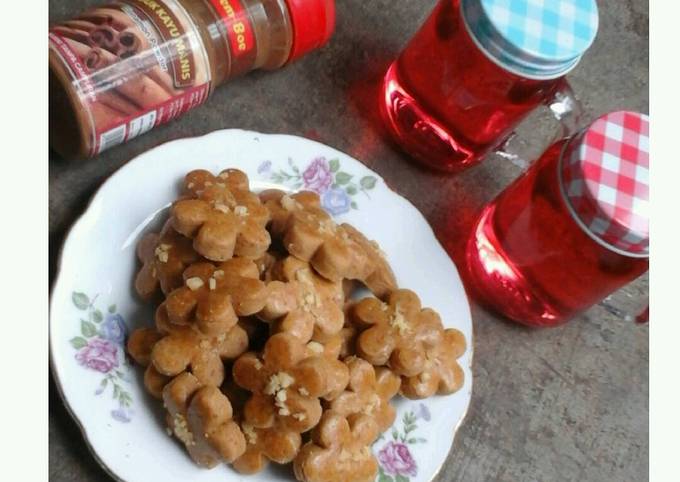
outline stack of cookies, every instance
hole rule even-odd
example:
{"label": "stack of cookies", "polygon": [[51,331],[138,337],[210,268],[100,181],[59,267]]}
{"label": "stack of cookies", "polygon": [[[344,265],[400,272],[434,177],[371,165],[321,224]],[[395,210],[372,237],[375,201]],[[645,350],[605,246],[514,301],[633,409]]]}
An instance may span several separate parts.
{"label": "stack of cookies", "polygon": [[[379,468],[370,448],[379,435],[393,424],[396,411],[389,401],[398,394],[414,399],[455,392],[463,385],[463,372],[456,360],[465,352],[465,339],[457,329],[444,329],[436,311],[422,307],[417,294],[398,287],[389,263],[377,244],[348,224],[339,225],[322,209],[317,194],[304,191],[290,195],[272,189],[255,195],[244,172],[228,169],[215,176],[205,170],[192,171],[185,177],[183,195],[174,203],[162,232],[145,235],[137,249],[142,266],[135,281],[136,292],[149,303],[159,301],[154,326],[134,331],[128,341],[128,354],[145,369],[144,384],[149,393],[164,402],[168,433],[181,441],[196,464],[209,468],[225,462],[239,472],[250,474],[261,471],[268,463],[292,464],[295,477],[302,482],[373,481]],[[364,286],[375,295],[356,302],[350,301],[355,289]]]}

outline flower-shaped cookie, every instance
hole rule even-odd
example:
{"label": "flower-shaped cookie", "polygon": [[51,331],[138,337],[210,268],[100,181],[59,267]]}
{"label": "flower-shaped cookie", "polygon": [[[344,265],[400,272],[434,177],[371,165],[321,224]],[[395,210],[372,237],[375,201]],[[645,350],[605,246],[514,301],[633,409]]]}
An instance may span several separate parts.
{"label": "flower-shaped cookie", "polygon": [[362,414],[354,414],[346,418],[333,410],[325,411],[319,425],[312,431],[312,440],[304,445],[294,461],[294,470],[296,478],[302,482],[373,482],[378,470],[378,463],[370,448],[377,437],[379,432],[376,424],[370,417]]}
{"label": "flower-shaped cookie", "polygon": [[366,277],[361,280],[376,297],[383,299],[392,291],[398,288],[395,276],[388,262],[385,254],[380,248],[377,242],[369,240],[359,231],[349,224],[343,223],[341,226],[349,236],[353,240],[358,243],[369,256],[372,261],[373,269]]}
{"label": "flower-shaped cookie", "polygon": [[224,333],[234,326],[238,320],[237,316],[246,316],[254,314],[263,308],[266,298],[266,286],[259,278],[259,271],[254,261],[244,258],[233,258],[216,266],[207,262],[193,264],[183,272],[184,286],[175,290],[168,295],[165,304],[170,322],[180,326],[193,325],[206,335],[218,335]]}
{"label": "flower-shaped cookie", "polygon": [[395,420],[396,412],[389,402],[399,391],[401,383],[400,377],[394,374],[388,369],[384,367],[375,368],[365,360],[355,357],[349,357],[343,361],[349,367],[350,379],[347,389],[335,399],[328,404],[328,408],[344,416],[362,413],[372,418],[376,423],[380,432],[387,430]]}
{"label": "flower-shaped cookie", "polygon": [[283,191],[275,189],[270,189],[260,192],[259,197],[263,205],[268,209],[270,217],[269,229],[274,237],[278,239],[282,239],[286,231],[290,217],[294,211],[306,209],[313,210],[320,208],[320,200],[318,194],[310,191],[302,191],[292,194],[287,194]]}
{"label": "flower-shaped cookie", "polygon": [[137,256],[143,264],[135,279],[135,288],[140,297],[145,300],[152,298],[160,286],[162,293],[166,295],[183,284],[182,274],[187,266],[197,261],[200,257],[193,248],[191,240],[174,231],[168,221],[160,233],[149,233],[142,238],[137,247]]}
{"label": "flower-shaped cookie", "polygon": [[420,399],[430,397],[436,393],[444,395],[456,392],[464,385],[464,372],[456,360],[466,352],[466,342],[463,334],[458,330],[451,328],[444,331],[441,343],[437,344],[426,349],[426,358],[425,369],[419,375],[411,377],[402,377],[401,393],[409,399]]}
{"label": "flower-shaped cookie", "polygon": [[226,261],[235,255],[255,259],[261,257],[269,247],[271,241],[270,236],[265,228],[269,218],[269,212],[261,203],[258,196],[249,191],[247,176],[243,172],[233,169],[228,169],[215,176],[204,170],[193,171],[187,174],[184,184],[186,196],[174,203],[171,210],[171,219],[174,229],[193,240],[193,248],[203,256],[214,261]]}
{"label": "flower-shaped cookie", "polygon": [[259,472],[265,468],[270,461],[280,464],[290,463],[298,453],[301,445],[301,434],[291,431],[282,431],[277,428],[256,428],[247,423],[243,422],[240,427],[246,438],[246,451],[233,462],[233,468],[241,473],[250,474]]}
{"label": "flower-shaped cookie", "polygon": [[332,281],[341,281],[345,279],[366,279],[374,270],[372,260],[357,242],[351,239],[346,231],[335,223],[327,212],[321,207],[318,195],[310,192],[300,193],[290,196],[279,191],[267,191],[262,197],[272,217],[270,228],[274,236],[280,237],[287,252],[299,259],[309,262],[320,275]]}
{"label": "flower-shaped cookie", "polygon": [[268,286],[268,299],[264,309],[260,314],[261,318],[274,321],[273,332],[290,332],[303,341],[313,339],[317,341],[327,341],[338,335],[344,324],[344,314],[342,310],[344,295],[342,283],[329,281],[316,274],[309,264],[296,258],[290,256],[273,264],[268,274],[271,281]]}
{"label": "flower-shaped cookie", "polygon": [[212,468],[221,462],[230,463],[244,453],[246,444],[244,436],[237,423],[232,420],[232,407],[229,400],[216,386],[202,386],[198,379],[189,373],[182,373],[164,387],[163,396],[164,405],[168,411],[167,421],[169,430],[184,444],[193,460],[202,467]]}
{"label": "flower-shaped cookie", "polygon": [[151,354],[153,347],[157,341],[161,339],[163,335],[153,328],[140,328],[132,332],[128,338],[127,347],[128,353],[137,364],[146,368],[144,375],[144,384],[148,392],[156,398],[162,398],[162,390],[166,384],[170,381],[170,377],[165,376],[158,372],[151,362]]}
{"label": "flower-shaped cookie", "polygon": [[427,308],[423,309],[417,295],[413,291],[403,289],[390,292],[387,304],[375,298],[366,298],[357,303],[351,311],[353,321],[359,330],[363,330],[356,340],[357,355],[376,366],[387,365],[396,374],[406,376],[416,376],[426,369],[426,351],[442,341],[443,329],[440,317],[434,310]]}
{"label": "flower-shaped cookie", "polygon": [[233,376],[236,383],[253,394],[244,406],[244,422],[258,428],[271,428],[277,426],[281,431],[306,432],[318,423],[322,410],[319,398],[331,400],[343,391],[347,384],[349,376],[348,369],[342,362],[322,355],[308,357],[307,346],[293,335],[286,333],[279,333],[270,337],[265,345],[261,359],[253,352],[248,352],[237,359],[233,366]]}
{"label": "flower-shaped cookie", "polygon": [[165,302],[159,306],[156,312],[156,330],[164,336],[155,343],[151,351],[150,360],[156,370],[162,375],[170,377],[175,376],[184,371],[188,370],[196,376],[203,385],[220,386],[224,378],[224,361],[235,359],[246,351],[248,347],[248,338],[245,330],[238,323],[226,332],[213,336],[205,336],[193,327],[189,326],[178,326],[169,321]]}

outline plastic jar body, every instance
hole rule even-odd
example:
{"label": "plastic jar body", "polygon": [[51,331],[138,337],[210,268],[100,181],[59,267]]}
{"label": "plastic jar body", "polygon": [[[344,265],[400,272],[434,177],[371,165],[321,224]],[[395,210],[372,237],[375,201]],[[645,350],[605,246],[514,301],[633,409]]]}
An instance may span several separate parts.
{"label": "plastic jar body", "polygon": [[255,69],[276,69],[288,61],[293,43],[293,28],[285,0],[120,0],[105,6],[92,8],[75,19],[62,22],[51,27],[49,58],[50,110],[50,145],[65,158],[93,156],[112,146],[129,140],[203,103],[217,86],[234,77]]}
{"label": "plastic jar body", "polygon": [[527,325],[547,327],[562,324],[595,304],[644,273],[648,270],[648,257],[628,256],[596,240],[577,223],[567,205],[561,190],[558,172],[560,158],[567,140],[562,140],[551,146],[535,164],[485,208],[472,231],[467,247],[466,256],[469,281],[476,297],[484,304],[513,320]]}

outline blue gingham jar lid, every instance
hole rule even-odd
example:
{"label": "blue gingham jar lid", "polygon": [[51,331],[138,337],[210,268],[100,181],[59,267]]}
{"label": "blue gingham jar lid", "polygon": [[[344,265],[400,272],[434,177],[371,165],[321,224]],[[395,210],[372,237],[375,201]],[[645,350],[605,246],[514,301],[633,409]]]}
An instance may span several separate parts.
{"label": "blue gingham jar lid", "polygon": [[598,28],[598,10],[595,0],[461,0],[461,6],[466,25],[472,37],[485,52],[502,66],[511,71],[526,77],[543,79],[554,78],[563,75],[576,65],[584,53],[594,41]]}

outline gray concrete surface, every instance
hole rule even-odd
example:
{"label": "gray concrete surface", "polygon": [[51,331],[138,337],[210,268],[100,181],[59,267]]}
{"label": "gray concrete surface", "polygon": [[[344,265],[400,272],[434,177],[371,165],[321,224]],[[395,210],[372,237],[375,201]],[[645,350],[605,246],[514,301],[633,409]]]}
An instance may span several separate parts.
{"label": "gray concrete surface", "polygon": [[[648,327],[634,324],[627,318],[646,305],[648,281],[645,276],[565,327],[537,332],[514,326],[473,305],[475,337],[474,384],[471,408],[438,481],[640,481],[648,478]],[[50,153],[50,279],[54,279],[57,253],[67,230],[104,179],[132,157],[156,145],[175,138],[204,134],[214,129],[235,127],[308,136],[349,153],[380,173],[394,189],[406,196],[422,211],[454,258],[458,256],[461,241],[477,211],[521,172],[516,165],[494,155],[479,167],[452,178],[421,170],[384,138],[375,116],[376,79],[433,8],[434,1],[382,0],[338,0],[338,30],[327,48],[279,72],[252,74],[218,90],[208,103],[175,122],[91,161],[66,163]],[[648,2],[644,0],[600,1],[601,29],[595,45],[569,78],[585,106],[588,120],[604,112],[625,108],[644,112],[648,110]],[[74,422],[69,417],[50,379],[49,456],[51,481],[109,481],[88,451]],[[540,152],[554,127],[541,112],[524,123],[514,147],[527,158]],[[95,3],[87,0],[49,0],[50,20],[64,19]]]}

